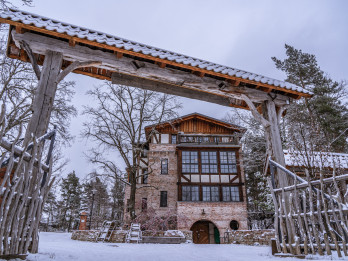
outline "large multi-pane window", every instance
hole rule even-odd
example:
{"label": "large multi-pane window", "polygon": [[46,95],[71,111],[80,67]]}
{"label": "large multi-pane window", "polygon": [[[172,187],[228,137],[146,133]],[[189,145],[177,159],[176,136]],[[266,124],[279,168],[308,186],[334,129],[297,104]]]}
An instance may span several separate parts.
{"label": "large multi-pane window", "polygon": [[185,173],[199,173],[198,162],[198,152],[196,151],[183,151],[182,154],[182,172]]}
{"label": "large multi-pane window", "polygon": [[[220,173],[228,174],[226,173],[232,174],[237,173],[237,169],[236,152],[234,151],[220,151],[218,160],[218,151],[200,151],[202,152],[194,151],[182,151],[182,173],[195,173],[212,174],[219,173],[219,164],[220,166]],[[199,164],[199,156],[200,158],[200,167]]]}
{"label": "large multi-pane window", "polygon": [[199,186],[182,186],[182,201],[199,201]]}
{"label": "large multi-pane window", "polygon": [[217,153],[216,151],[212,151],[206,152],[208,151],[203,152],[202,150],[201,155],[202,173],[218,173],[217,160]]}
{"label": "large multi-pane window", "polygon": [[[195,185],[196,186],[183,185],[181,188],[181,201],[199,201],[212,202],[216,202],[220,201],[220,191],[222,195],[222,201],[227,202],[241,202],[240,193],[240,186],[209,186],[199,185],[201,186]],[[199,192],[201,187],[201,193]]]}
{"label": "large multi-pane window", "polygon": [[220,151],[220,163],[221,173],[237,173],[236,160],[236,153],[233,151]]}
{"label": "large multi-pane window", "polygon": [[240,201],[239,187],[235,186],[223,186],[222,189],[223,201]]}
{"label": "large multi-pane window", "polygon": [[205,201],[219,201],[219,187],[217,186],[202,186],[202,200]]}

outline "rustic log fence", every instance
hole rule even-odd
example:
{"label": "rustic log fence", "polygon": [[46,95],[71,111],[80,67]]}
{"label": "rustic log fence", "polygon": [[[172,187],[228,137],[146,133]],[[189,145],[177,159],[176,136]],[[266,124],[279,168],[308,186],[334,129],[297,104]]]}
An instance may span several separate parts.
{"label": "rustic log fence", "polygon": [[[342,258],[342,253],[347,257],[348,225],[347,190],[346,182],[348,179],[348,174],[336,176],[334,170],[332,177],[323,179],[323,173],[320,173],[320,180],[310,181],[309,173],[306,169],[306,177],[308,182],[270,159],[269,161],[271,173],[271,178],[268,178],[268,184],[270,187],[275,210],[275,221],[274,225],[275,229],[277,250],[285,254],[289,254],[297,256],[311,254],[328,255],[332,255],[332,250],[337,251],[338,256]],[[288,176],[292,182],[288,187],[277,187],[277,182],[274,176],[275,168],[283,174]]]}
{"label": "rustic log fence", "polygon": [[[0,158],[0,259],[3,257],[18,257],[25,254],[29,251],[35,254],[38,250],[38,228],[44,203],[54,179],[50,180],[52,172],[51,171],[52,162],[51,158],[56,132],[55,130],[37,139],[34,136],[29,144],[25,144],[21,147],[15,144],[19,143],[22,132],[20,128],[17,136],[14,141],[10,142],[4,137],[4,132],[6,124],[5,112],[5,108],[3,105],[0,116],[0,149],[2,154]],[[45,140],[50,140],[48,152],[45,149]],[[42,154],[47,156],[46,162],[42,163]]]}

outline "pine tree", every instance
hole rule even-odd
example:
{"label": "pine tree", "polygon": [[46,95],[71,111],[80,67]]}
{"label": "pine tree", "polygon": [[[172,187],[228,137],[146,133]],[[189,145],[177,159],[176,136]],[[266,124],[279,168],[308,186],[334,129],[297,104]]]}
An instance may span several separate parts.
{"label": "pine tree", "polygon": [[[99,228],[105,220],[110,219],[110,200],[109,195],[107,189],[107,185],[101,181],[99,177],[93,177],[93,180],[89,182],[83,184],[83,206],[87,209],[91,216],[92,221],[91,228]],[[92,208],[92,202],[93,204],[93,211]],[[94,190],[94,196],[92,195]]]}
{"label": "pine tree", "polygon": [[60,226],[68,231],[72,229],[77,229],[79,222],[80,212],[81,200],[81,196],[82,192],[81,187],[79,180],[74,171],[68,175],[66,179],[62,179],[61,186],[61,197],[62,199],[60,203],[62,208]]}
{"label": "pine tree", "polygon": [[48,231],[57,225],[58,222],[57,217],[58,203],[56,197],[55,192],[51,190],[48,194],[43,210],[42,221],[46,226],[43,228],[47,231]]}
{"label": "pine tree", "polygon": [[110,203],[111,211],[111,219],[113,220],[117,220],[121,222],[123,217],[124,203],[124,183],[120,182],[117,178],[116,180],[115,178],[113,186],[111,189],[111,199]]}
{"label": "pine tree", "polygon": [[263,128],[251,117],[248,119],[248,131],[244,136],[242,141],[243,147],[243,161],[246,183],[247,197],[248,215],[249,225],[253,228],[262,229],[272,227],[272,219],[269,218],[268,213],[273,210],[273,205],[268,195],[270,193],[265,175],[264,174],[264,164],[266,161],[266,142]]}
{"label": "pine tree", "polygon": [[252,117],[247,115],[246,113],[239,113],[236,111],[228,114],[224,119],[226,121],[246,128],[247,130],[242,139],[243,165],[246,183],[248,216],[249,225],[253,228],[262,229],[272,227],[272,218],[267,214],[273,211],[273,205],[271,200],[269,197],[270,191],[267,184],[267,180],[264,174],[264,166],[266,159],[266,141],[263,127]]}
{"label": "pine tree", "polygon": [[[303,135],[312,138],[311,143],[319,142],[316,149],[320,150],[324,149],[339,152],[348,152],[347,139],[346,141],[347,134],[341,135],[348,129],[348,115],[347,104],[343,103],[346,96],[346,81],[338,82],[333,80],[325,73],[321,70],[314,55],[303,52],[289,45],[285,45],[287,58],[281,60],[274,57],[272,59],[275,63],[276,67],[286,73],[287,76],[286,81],[297,85],[307,90],[311,91],[314,95],[311,99],[307,99],[295,103],[290,107],[286,118],[288,121],[287,125],[299,123],[303,129]],[[315,132],[314,136],[304,132]],[[335,139],[340,136],[336,141]]]}

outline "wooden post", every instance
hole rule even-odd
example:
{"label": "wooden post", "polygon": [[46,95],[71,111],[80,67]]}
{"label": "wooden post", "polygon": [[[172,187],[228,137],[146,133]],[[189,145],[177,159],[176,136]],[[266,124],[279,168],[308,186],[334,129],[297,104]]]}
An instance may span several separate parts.
{"label": "wooden post", "polygon": [[58,82],[57,79],[61,69],[63,57],[61,53],[52,51],[47,51],[45,57],[40,79],[38,85],[33,103],[33,114],[28,125],[27,131],[25,136],[24,143],[25,144],[30,140],[32,135],[39,137],[45,134],[47,130],[55,96]]}
{"label": "wooden post", "polygon": [[[273,100],[264,101],[263,108],[263,115],[265,119],[269,122],[269,126],[264,126],[265,130],[265,134],[266,138],[268,151],[276,162],[285,167],[285,159],[281,139],[279,127],[279,118],[276,110],[276,106]],[[284,187],[289,185],[288,177],[283,173],[279,173],[278,169],[277,178],[280,187]]]}

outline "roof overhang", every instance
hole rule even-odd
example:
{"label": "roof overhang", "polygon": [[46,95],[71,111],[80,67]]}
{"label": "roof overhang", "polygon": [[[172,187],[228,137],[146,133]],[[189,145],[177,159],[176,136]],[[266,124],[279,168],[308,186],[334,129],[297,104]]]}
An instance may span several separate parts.
{"label": "roof overhang", "polygon": [[43,64],[45,53],[49,50],[63,52],[63,69],[75,61],[102,61],[101,65],[90,66],[76,69],[74,73],[87,75],[95,78],[107,80],[117,83],[166,93],[211,102],[226,106],[248,109],[247,105],[241,97],[242,93],[246,95],[255,103],[259,103],[270,97],[279,106],[288,104],[290,100],[305,97],[312,97],[311,93],[295,85],[233,68],[209,62],[131,41],[110,35],[26,12],[15,10],[7,10],[0,14],[0,22],[10,24],[10,29],[7,52],[8,57],[25,61],[29,61],[27,54],[21,47],[20,40],[28,43],[37,59],[39,65]]}

